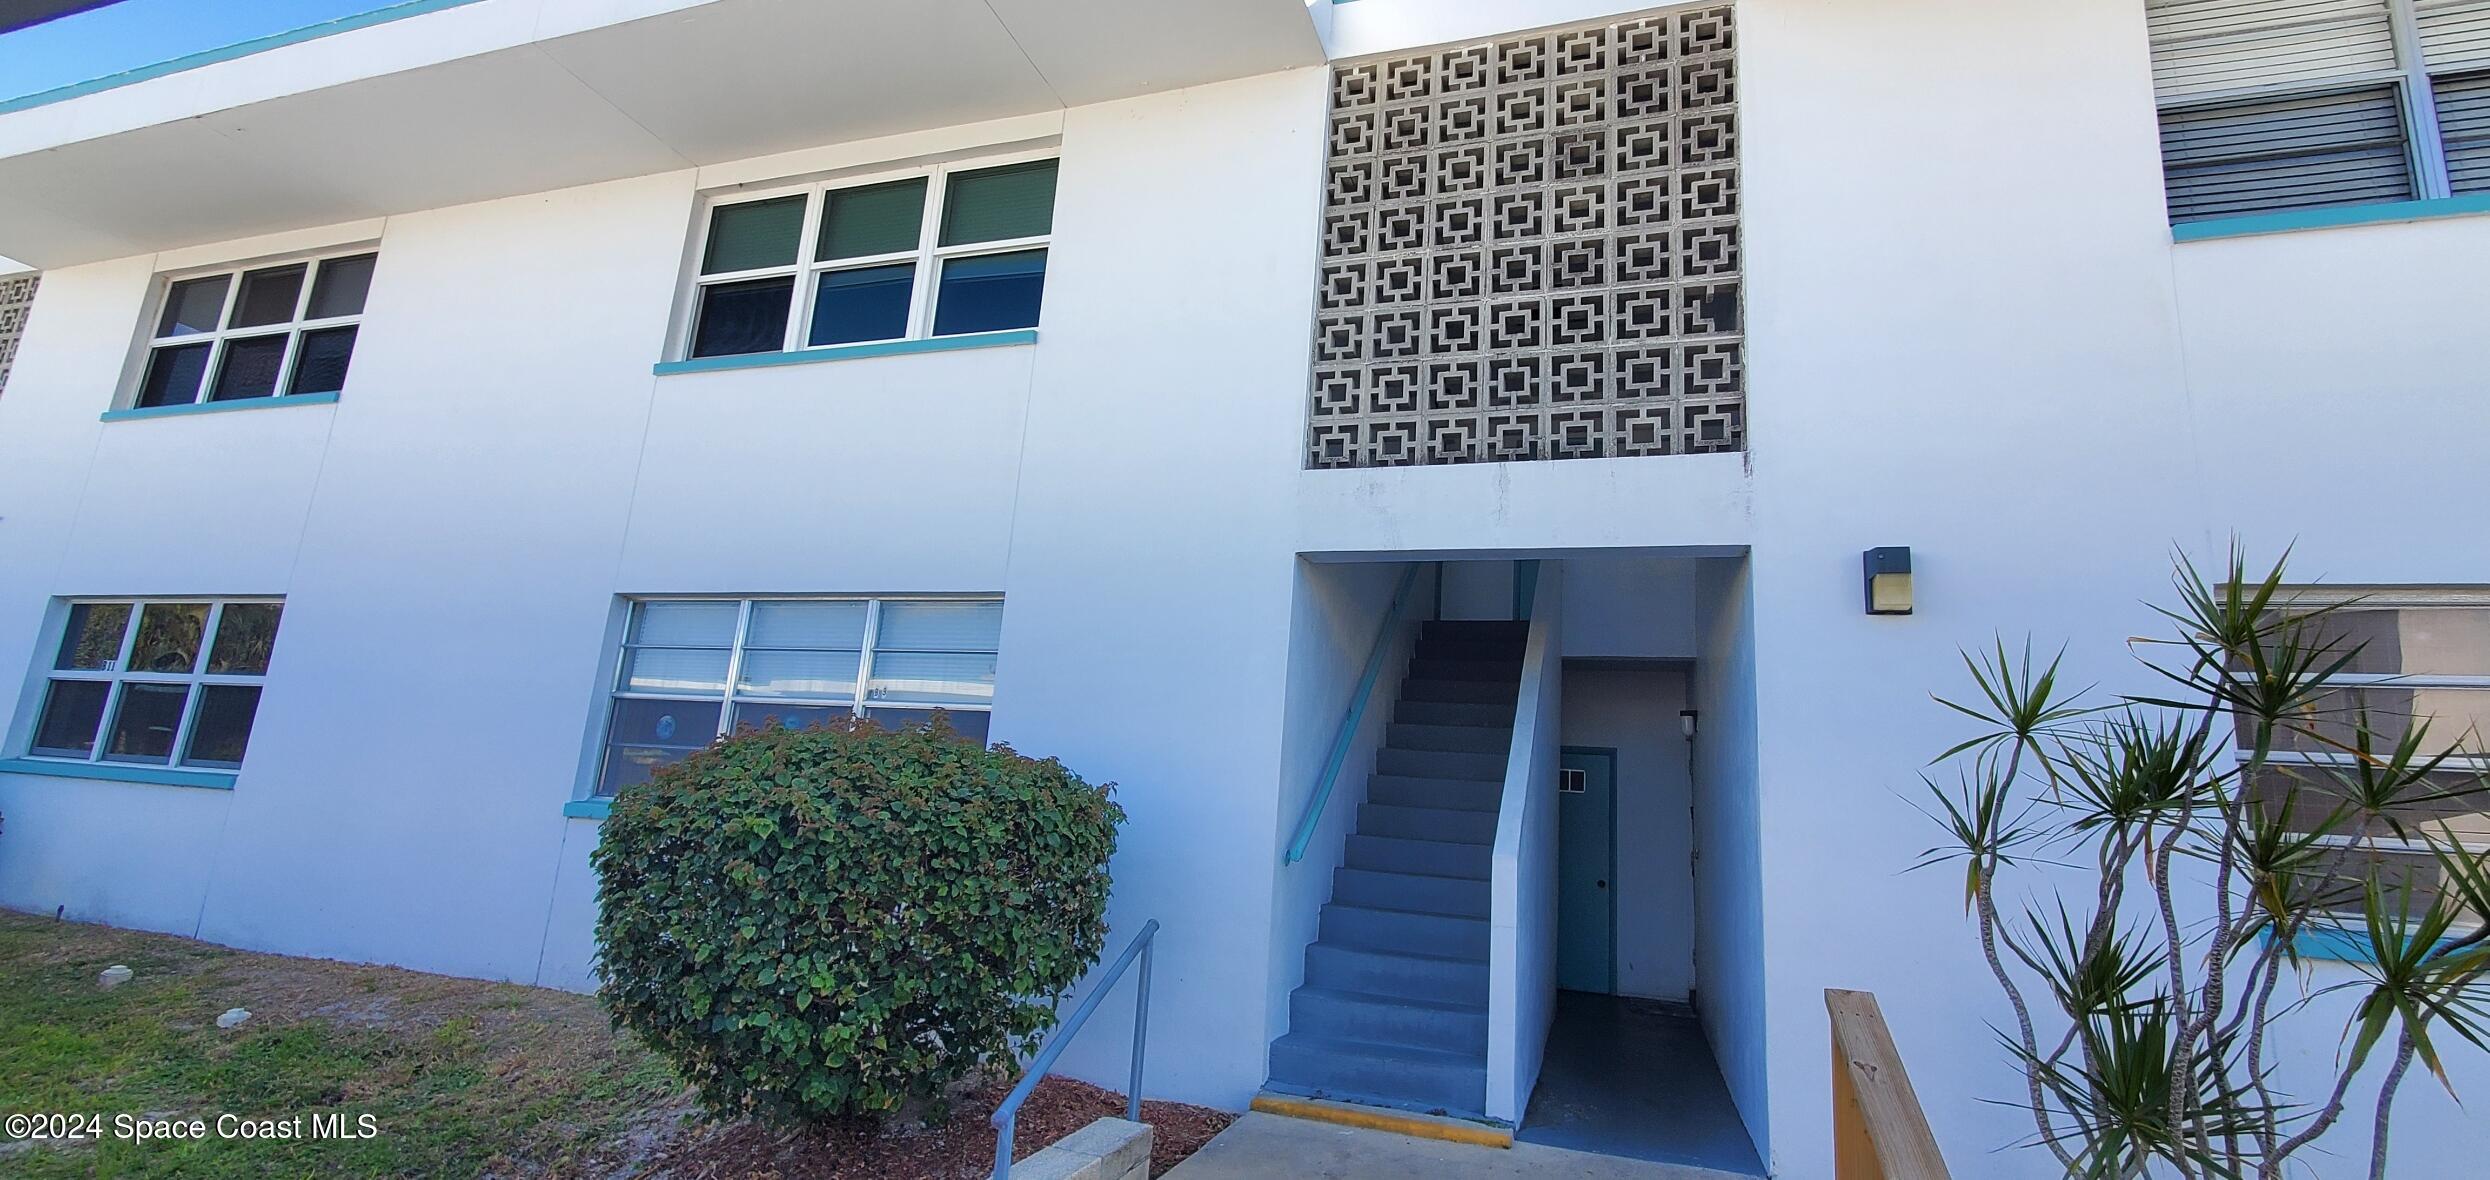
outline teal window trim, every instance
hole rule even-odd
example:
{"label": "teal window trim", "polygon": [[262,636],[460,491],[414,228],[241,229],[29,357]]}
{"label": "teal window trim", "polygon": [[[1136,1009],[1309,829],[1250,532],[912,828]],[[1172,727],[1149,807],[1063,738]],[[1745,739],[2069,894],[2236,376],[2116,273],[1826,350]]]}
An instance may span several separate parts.
{"label": "teal window trim", "polygon": [[658,376],[851,360],[876,357],[1036,344],[1038,338],[1036,329],[1013,330],[809,348],[800,350],[738,354],[656,363],[651,370]]}
{"label": "teal window trim", "polygon": [[478,0],[405,0],[397,4],[177,57],[104,76],[0,101],[0,115],[65,101],[336,34],[471,4]]}
{"label": "teal window trim", "polygon": [[334,405],[340,400],[337,392],[326,392],[264,397],[152,407],[140,407],[107,411],[100,415],[100,421],[111,422],[273,408],[284,406],[317,405]]}
{"label": "teal window trim", "polygon": [[2313,229],[2418,221],[2490,213],[2490,194],[2470,194],[2441,198],[2329,207],[2188,222],[2172,226],[2173,241],[2185,242],[2289,232]]}
{"label": "teal window trim", "polygon": [[[2349,963],[2366,963],[2374,961],[2374,955],[2368,938],[2364,931],[2335,926],[2305,928],[2293,937],[2294,948],[2301,958]],[[2269,929],[2262,937],[2270,944],[2275,936]]]}
{"label": "teal window trim", "polygon": [[571,801],[565,804],[563,811],[564,817],[580,819],[603,820],[609,815],[612,803],[610,798],[589,798]]}
{"label": "teal window trim", "polygon": [[235,773],[133,765],[104,762],[80,762],[27,757],[0,759],[0,773],[35,775],[231,791],[239,777]]}

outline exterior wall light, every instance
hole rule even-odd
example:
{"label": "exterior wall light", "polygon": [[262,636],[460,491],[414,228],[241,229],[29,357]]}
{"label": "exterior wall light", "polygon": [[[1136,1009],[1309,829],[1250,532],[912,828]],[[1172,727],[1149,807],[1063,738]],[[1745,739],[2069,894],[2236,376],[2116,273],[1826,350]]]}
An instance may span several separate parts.
{"label": "exterior wall light", "polygon": [[1905,546],[1870,548],[1863,553],[1866,614],[1874,615],[1908,615],[1913,613],[1913,581],[1910,549]]}

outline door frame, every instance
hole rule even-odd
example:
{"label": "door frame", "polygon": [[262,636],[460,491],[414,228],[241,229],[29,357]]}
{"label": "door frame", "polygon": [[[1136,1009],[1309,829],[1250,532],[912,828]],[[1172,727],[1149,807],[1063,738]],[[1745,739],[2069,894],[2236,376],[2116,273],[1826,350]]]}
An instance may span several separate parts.
{"label": "door frame", "polygon": [[[1606,896],[1608,962],[1605,995],[1618,996],[1619,963],[1618,944],[1618,902],[1621,889],[1618,874],[1618,839],[1621,785],[1618,774],[1619,752],[1617,747],[1562,745],[1560,749],[1560,768],[1567,757],[1600,758],[1607,763],[1609,783],[1609,810],[1606,855],[1608,888],[1604,891]],[[1562,845],[1560,841],[1559,857],[1561,865]]]}

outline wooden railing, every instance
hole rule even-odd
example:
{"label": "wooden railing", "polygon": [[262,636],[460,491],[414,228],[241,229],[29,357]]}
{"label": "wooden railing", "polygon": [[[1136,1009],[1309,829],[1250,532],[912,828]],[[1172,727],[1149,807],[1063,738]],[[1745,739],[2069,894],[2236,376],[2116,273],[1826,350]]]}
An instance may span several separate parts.
{"label": "wooden railing", "polygon": [[1865,992],[1827,989],[1826,998],[1831,1028],[1835,1180],[1951,1180],[1874,995]]}

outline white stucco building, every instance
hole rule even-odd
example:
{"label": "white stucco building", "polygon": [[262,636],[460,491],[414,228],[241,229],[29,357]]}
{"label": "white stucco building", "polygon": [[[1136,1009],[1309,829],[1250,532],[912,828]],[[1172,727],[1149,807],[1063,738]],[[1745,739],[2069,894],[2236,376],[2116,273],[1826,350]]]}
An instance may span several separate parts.
{"label": "white stucco building", "polygon": [[[337,24],[0,104],[0,253],[42,271],[0,409],[0,905],[277,951],[588,989],[600,795],[742,720],[953,708],[993,738],[1120,785],[1113,940],[1159,919],[1152,1094],[1239,1109],[1261,1088],[1427,1078],[1416,1102],[1526,1125],[1557,986],[1686,1004],[1758,1169],[1829,1174],[1825,988],[1877,992],[1958,1175],[2044,1175],[1989,1025],[2004,1018],[1948,874],[1904,871],[1934,841],[1916,776],[1962,729],[1927,697],[1962,685],[1958,648],[2029,631],[2085,681],[2139,687],[2121,641],[2154,628],[2172,552],[2292,545],[2300,572],[2425,599],[2461,629],[2490,625],[2490,551],[2469,543],[2490,404],[2490,2],[2461,0],[1746,0],[1653,9],[1601,0],[926,0],[415,0]],[[2414,1083],[2400,1100],[2397,1176],[2458,1175],[2490,1144],[2440,1088]],[[1862,551],[1909,548],[1913,613],[1863,611]],[[1120,1079],[1125,1022],[1102,1019],[1066,1059],[1075,1073]],[[2490,1063],[2471,1055],[2454,1081],[2478,1102]]]}

